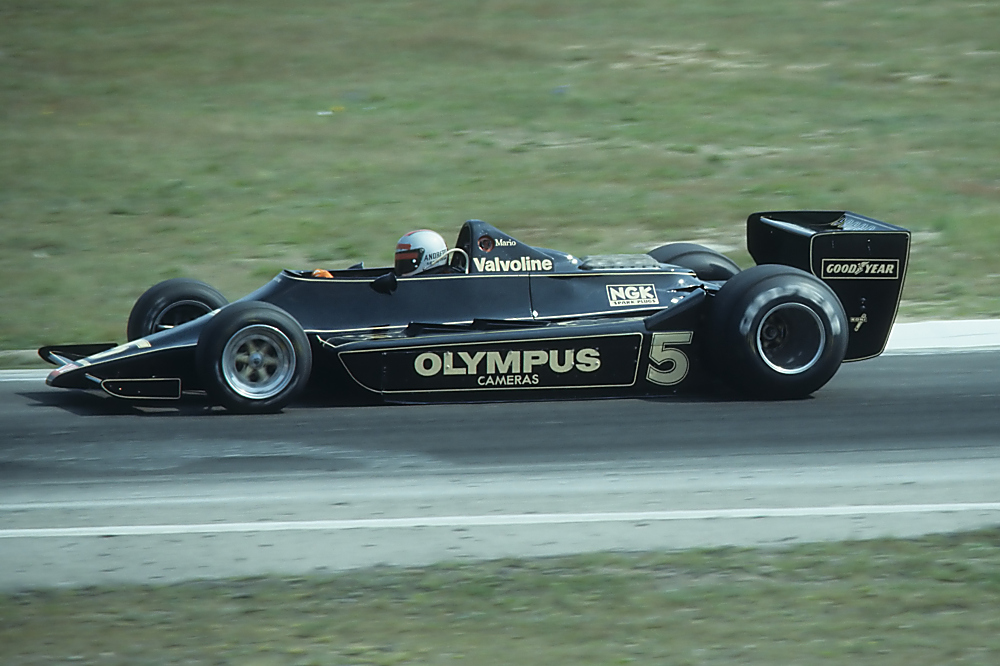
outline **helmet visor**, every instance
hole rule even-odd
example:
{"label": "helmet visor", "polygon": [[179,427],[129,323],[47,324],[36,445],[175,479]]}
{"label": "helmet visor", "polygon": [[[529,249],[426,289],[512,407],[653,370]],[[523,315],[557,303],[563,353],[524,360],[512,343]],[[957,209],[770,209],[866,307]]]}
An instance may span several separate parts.
{"label": "helmet visor", "polygon": [[414,248],[412,249],[405,249],[397,250],[395,254],[395,273],[400,276],[410,274],[417,270],[421,263],[425,252],[424,248]]}

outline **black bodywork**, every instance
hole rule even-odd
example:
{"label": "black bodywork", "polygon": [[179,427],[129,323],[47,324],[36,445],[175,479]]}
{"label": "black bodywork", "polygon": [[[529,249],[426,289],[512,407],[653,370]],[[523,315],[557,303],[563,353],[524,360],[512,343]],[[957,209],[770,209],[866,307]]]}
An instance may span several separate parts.
{"label": "black bodywork", "polygon": [[[308,338],[312,353],[310,385],[336,394],[392,402],[463,401],[661,395],[703,386],[719,374],[713,346],[713,302],[726,281],[699,278],[695,269],[660,262],[647,255],[614,255],[582,258],[525,244],[484,222],[472,219],[462,226],[456,245],[469,258],[458,256],[449,272],[396,278],[391,268],[333,270],[330,277],[313,277],[312,271],[286,270],[240,301],[261,301],[275,305],[296,320]],[[747,244],[757,264],[778,264],[798,268],[821,280],[837,295],[847,321],[845,362],[870,358],[882,353],[897,310],[908,258],[909,234],[905,229],[844,211],[755,213],[747,220]],[[201,332],[217,311],[184,324],[120,345],[56,345],[39,349],[40,356],[57,365],[46,381],[52,386],[83,389],[100,388],[117,397],[145,400],[166,400],[208,388],[195,360]]]}

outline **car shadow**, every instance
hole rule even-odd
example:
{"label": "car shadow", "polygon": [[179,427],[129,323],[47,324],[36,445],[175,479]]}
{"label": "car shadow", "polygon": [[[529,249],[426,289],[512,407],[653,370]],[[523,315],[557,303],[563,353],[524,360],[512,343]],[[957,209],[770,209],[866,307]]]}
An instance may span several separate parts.
{"label": "car shadow", "polygon": [[17,393],[29,401],[29,408],[54,408],[79,416],[106,416],[121,415],[144,416],[190,416],[217,413],[225,413],[221,407],[215,407],[207,402],[203,397],[185,396],[180,400],[167,403],[155,401],[144,403],[131,402],[89,391],[31,391]]}
{"label": "car shadow", "polygon": [[[127,401],[94,391],[28,391],[17,393],[30,401],[29,407],[55,408],[79,416],[135,416],[142,417],[245,416],[211,403],[204,394],[184,394],[180,400],[160,401]],[[701,386],[694,390],[671,395],[583,397],[552,399],[493,400],[475,401],[471,404],[536,403],[553,402],[575,402],[595,400],[636,400],[653,404],[750,403],[761,401],[737,392],[722,383]],[[448,404],[470,404],[464,401],[433,400],[425,403],[405,402],[385,402],[359,399],[327,392],[309,392],[292,403],[286,409],[299,409],[320,410],[359,407],[435,405]],[[812,396],[793,401],[811,400]]]}

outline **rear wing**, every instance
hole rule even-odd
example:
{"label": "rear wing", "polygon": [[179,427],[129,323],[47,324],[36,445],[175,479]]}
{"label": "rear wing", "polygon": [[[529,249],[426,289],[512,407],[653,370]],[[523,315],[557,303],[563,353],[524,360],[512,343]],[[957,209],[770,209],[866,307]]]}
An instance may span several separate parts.
{"label": "rear wing", "polygon": [[757,264],[783,264],[804,270],[823,280],[838,296],[848,317],[850,334],[845,361],[861,360],[879,355],[884,349],[899,306],[909,255],[910,234],[908,230],[854,213],[841,211],[789,211],[754,213],[747,219],[747,243],[749,251]]}

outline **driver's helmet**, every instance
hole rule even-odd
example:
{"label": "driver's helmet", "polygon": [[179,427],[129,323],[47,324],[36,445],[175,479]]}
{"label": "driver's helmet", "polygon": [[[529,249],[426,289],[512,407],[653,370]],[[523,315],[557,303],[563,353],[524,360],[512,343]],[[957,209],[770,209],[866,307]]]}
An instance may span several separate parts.
{"label": "driver's helmet", "polygon": [[434,231],[425,229],[410,232],[399,239],[395,252],[395,273],[400,276],[414,275],[443,264],[447,261],[448,251],[447,245],[441,235]]}

